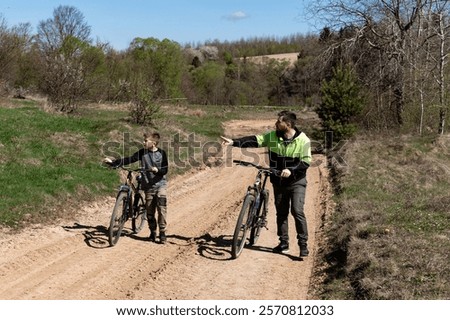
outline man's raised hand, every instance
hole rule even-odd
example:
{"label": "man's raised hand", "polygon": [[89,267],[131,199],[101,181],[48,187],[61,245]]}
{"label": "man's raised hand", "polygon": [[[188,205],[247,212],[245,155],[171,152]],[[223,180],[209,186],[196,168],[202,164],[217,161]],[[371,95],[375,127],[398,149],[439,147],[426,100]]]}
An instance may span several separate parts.
{"label": "man's raised hand", "polygon": [[221,136],[222,141],[222,145],[227,146],[231,146],[233,145],[233,141],[232,139]]}

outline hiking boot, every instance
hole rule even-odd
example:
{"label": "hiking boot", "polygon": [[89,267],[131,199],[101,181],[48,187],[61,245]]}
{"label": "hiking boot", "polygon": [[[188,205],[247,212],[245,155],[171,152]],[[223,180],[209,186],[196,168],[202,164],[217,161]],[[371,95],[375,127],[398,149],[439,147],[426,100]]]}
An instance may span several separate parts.
{"label": "hiking boot", "polygon": [[155,231],[151,231],[149,238],[149,241],[154,242],[156,242],[156,233]]}
{"label": "hiking boot", "polygon": [[286,241],[281,241],[274,249],[273,247],[273,252],[276,253],[285,253],[289,252],[289,243]]}
{"label": "hiking boot", "polygon": [[162,244],[166,243],[166,236],[164,231],[161,231],[159,236],[160,240],[161,245]]}
{"label": "hiking boot", "polygon": [[301,244],[299,245],[300,249],[300,257],[304,257],[308,256],[309,252],[308,247],[307,249],[307,244],[305,243],[306,244]]}

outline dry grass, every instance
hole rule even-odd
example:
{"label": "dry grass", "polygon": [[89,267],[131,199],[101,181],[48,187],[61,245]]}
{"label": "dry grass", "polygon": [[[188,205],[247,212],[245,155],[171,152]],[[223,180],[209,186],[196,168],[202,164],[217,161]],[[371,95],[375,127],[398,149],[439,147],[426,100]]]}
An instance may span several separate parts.
{"label": "dry grass", "polygon": [[325,254],[328,275],[321,297],[328,298],[367,299],[450,299],[450,293],[450,187],[450,141],[447,136],[435,139],[431,137],[421,138],[404,136],[400,138],[365,136],[348,145],[344,157],[348,166],[344,168],[336,168],[335,180],[338,184],[336,200],[339,207],[332,218],[329,234],[329,247]]}

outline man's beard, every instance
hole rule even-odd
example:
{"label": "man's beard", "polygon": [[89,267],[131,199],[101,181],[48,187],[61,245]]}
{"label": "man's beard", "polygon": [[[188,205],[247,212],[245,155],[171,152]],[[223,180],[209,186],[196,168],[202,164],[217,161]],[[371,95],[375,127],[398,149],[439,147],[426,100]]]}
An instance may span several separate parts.
{"label": "man's beard", "polygon": [[277,129],[276,132],[276,136],[279,138],[283,138],[285,137],[285,133],[288,131],[284,130],[281,130]]}

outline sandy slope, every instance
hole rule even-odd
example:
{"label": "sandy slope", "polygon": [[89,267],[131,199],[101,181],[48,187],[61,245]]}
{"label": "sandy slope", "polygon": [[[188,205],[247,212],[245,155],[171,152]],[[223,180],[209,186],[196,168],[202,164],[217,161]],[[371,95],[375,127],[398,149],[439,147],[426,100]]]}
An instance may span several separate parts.
{"label": "sandy slope", "polygon": [[[311,256],[303,260],[298,259],[298,247],[293,245],[289,254],[279,255],[271,253],[271,248],[277,244],[274,207],[271,201],[269,216],[269,230],[264,230],[256,246],[245,250],[238,259],[232,261],[230,251],[232,234],[242,198],[247,185],[251,183],[255,173],[254,169],[226,165],[194,171],[170,181],[168,211],[169,216],[168,243],[164,245],[147,242],[148,228],[143,229],[140,234],[124,236],[115,247],[109,247],[105,233],[114,200],[112,196],[88,205],[74,215],[73,219],[50,226],[34,226],[15,234],[2,229],[0,235],[0,299],[226,299],[307,299],[316,248],[316,232],[320,224],[322,191],[326,183],[326,168],[316,164],[324,159],[315,155],[315,165],[308,170],[308,186],[306,204],[306,212],[309,225]],[[236,135],[261,132],[272,126],[272,121],[235,121],[228,124],[229,135]],[[235,159],[248,159],[248,152],[244,156],[239,149],[233,148],[229,153]],[[292,218],[290,224],[292,243],[296,242]],[[259,154],[262,160],[264,150],[258,149],[251,155]]]}

